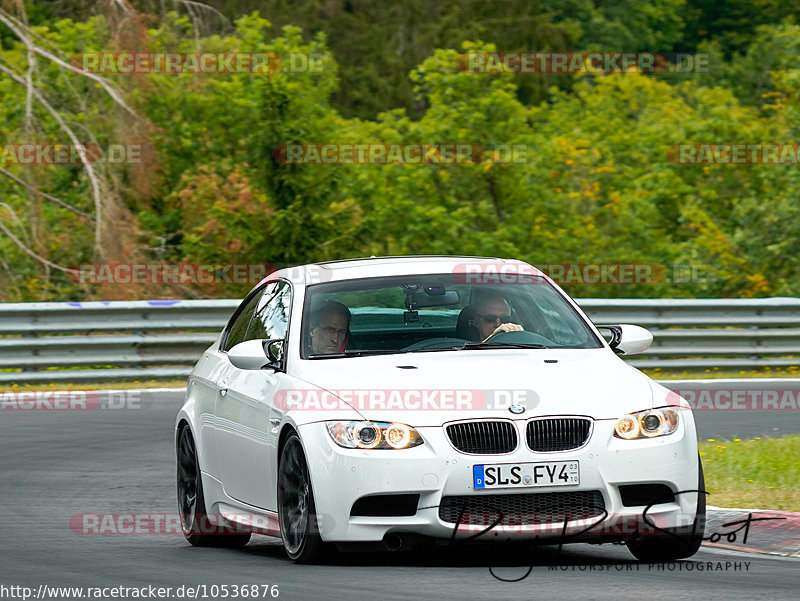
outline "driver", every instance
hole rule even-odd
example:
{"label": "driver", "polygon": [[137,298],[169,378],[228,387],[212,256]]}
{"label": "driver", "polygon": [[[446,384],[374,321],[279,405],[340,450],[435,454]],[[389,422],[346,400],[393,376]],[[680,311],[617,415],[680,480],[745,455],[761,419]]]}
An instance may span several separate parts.
{"label": "driver", "polygon": [[494,335],[502,332],[525,331],[521,325],[509,322],[512,316],[510,306],[503,296],[495,292],[486,292],[478,297],[471,307],[475,326],[478,331],[479,341],[485,342]]}
{"label": "driver", "polygon": [[311,354],[330,354],[343,352],[349,343],[349,329],[351,314],[347,306],[336,301],[326,300],[315,306],[311,315],[311,326],[309,333],[311,340]]}

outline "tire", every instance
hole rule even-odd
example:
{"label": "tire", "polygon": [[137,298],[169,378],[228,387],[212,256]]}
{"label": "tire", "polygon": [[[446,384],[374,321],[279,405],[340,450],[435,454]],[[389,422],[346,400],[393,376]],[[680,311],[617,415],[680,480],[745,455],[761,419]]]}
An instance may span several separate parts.
{"label": "tire", "polygon": [[189,426],[184,426],[179,430],[177,448],[177,493],[182,532],[189,543],[194,546],[209,547],[242,547],[250,541],[251,533],[217,534],[222,526],[236,532],[235,526],[216,524],[207,516],[201,476],[195,444]]}
{"label": "tire", "polygon": [[330,550],[330,546],[324,543],[319,534],[319,525],[310,478],[301,442],[296,432],[292,431],[287,437],[281,449],[278,470],[277,495],[281,537],[288,557],[297,563],[318,563]]}
{"label": "tire", "polygon": [[[698,492],[698,498],[695,519],[692,526],[671,530],[670,534],[658,535],[647,535],[627,542],[628,549],[639,561],[652,563],[657,562],[664,562],[691,557],[698,551],[702,543],[705,528],[706,514],[706,495],[702,492]],[[698,490],[705,491],[704,475],[701,461],[698,456],[698,468],[699,472],[698,485]]]}

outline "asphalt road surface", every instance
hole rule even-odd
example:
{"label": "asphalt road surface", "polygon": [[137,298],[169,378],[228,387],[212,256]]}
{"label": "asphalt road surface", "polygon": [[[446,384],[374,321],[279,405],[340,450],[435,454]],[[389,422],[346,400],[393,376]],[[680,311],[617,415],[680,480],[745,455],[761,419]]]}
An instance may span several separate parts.
{"label": "asphalt road surface", "polygon": [[[681,599],[797,599],[798,560],[702,548],[693,559],[662,565],[637,564],[624,546],[567,545],[561,553],[554,547],[542,547],[536,555],[479,547],[435,554],[381,553],[340,554],[327,566],[297,566],[286,559],[277,540],[255,535],[248,546],[239,550],[191,548],[179,534],[78,534],[70,528],[70,519],[77,514],[100,513],[175,514],[173,423],[183,393],[158,392],[151,403],[151,393],[141,395],[139,401],[91,411],[0,411],[0,598],[21,598],[19,586],[32,587],[34,594],[42,584],[63,587],[170,587],[174,599],[180,587],[205,585],[208,596],[212,585],[277,585],[278,599],[542,599],[639,599],[643,597]],[[706,426],[700,414],[701,436],[734,431],[739,434],[799,432],[779,411],[762,417],[725,415],[709,412],[713,417]],[[522,577],[533,563],[529,577],[515,583],[497,581],[488,570],[493,565],[498,576],[509,579]],[[258,598],[273,599],[268,588],[259,590]],[[76,592],[51,598],[77,598]]]}
{"label": "asphalt road surface", "polygon": [[[687,398],[693,406],[699,439],[712,438],[752,438],[758,436],[782,436],[788,434],[800,433],[800,409],[796,403],[800,394],[800,379],[710,380],[661,381],[665,386]],[[745,409],[734,409],[738,406],[748,407]]]}

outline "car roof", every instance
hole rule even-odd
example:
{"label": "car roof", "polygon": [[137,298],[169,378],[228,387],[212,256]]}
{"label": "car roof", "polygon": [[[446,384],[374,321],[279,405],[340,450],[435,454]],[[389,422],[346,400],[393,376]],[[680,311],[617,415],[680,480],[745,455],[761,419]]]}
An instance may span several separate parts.
{"label": "car roof", "polygon": [[295,283],[309,285],[322,282],[385,276],[416,274],[452,273],[456,268],[477,264],[508,264],[529,265],[519,260],[491,257],[485,257],[450,255],[408,255],[406,256],[376,256],[314,263],[281,269],[267,278],[286,277]]}

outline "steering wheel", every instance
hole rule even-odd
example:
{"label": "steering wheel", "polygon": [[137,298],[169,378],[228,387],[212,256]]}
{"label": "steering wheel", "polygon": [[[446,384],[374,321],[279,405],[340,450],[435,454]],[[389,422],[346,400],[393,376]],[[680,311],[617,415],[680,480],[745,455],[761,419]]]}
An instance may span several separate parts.
{"label": "steering wheel", "polygon": [[402,349],[406,351],[421,350],[431,348],[442,347],[457,346],[469,342],[468,340],[461,338],[456,338],[438,337],[419,341],[408,346]]}
{"label": "steering wheel", "polygon": [[539,334],[526,331],[514,331],[510,332],[499,332],[492,335],[485,342],[504,342],[526,344],[541,344],[549,347],[555,345],[553,341]]}

